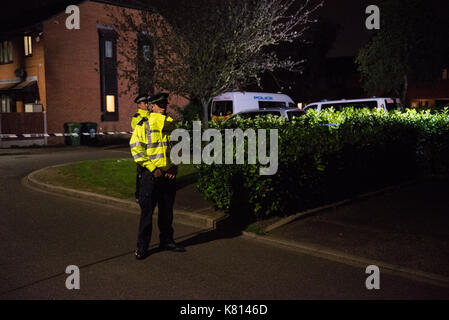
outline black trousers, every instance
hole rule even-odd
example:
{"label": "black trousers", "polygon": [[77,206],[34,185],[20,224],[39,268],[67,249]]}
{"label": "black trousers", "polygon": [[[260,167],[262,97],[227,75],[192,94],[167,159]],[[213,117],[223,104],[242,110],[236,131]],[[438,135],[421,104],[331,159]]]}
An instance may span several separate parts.
{"label": "black trousers", "polygon": [[156,179],[150,171],[142,167],[141,174],[139,196],[139,203],[141,210],[141,214],[138,233],[137,248],[145,251],[148,247],[151,239],[152,231],[152,218],[155,207],[158,205],[158,225],[160,233],[160,243],[164,244],[173,242],[173,235],[174,231],[172,226],[173,220],[173,208],[176,192],[176,179],[170,179],[162,177]]}
{"label": "black trousers", "polygon": [[139,165],[137,165],[136,182],[136,187],[135,198],[138,199],[139,199],[140,189],[140,182],[142,174],[143,167]]}

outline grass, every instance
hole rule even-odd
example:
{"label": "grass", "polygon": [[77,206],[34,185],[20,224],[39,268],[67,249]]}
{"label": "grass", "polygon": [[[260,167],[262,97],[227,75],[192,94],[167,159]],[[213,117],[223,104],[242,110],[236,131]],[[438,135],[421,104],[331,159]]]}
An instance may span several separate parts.
{"label": "grass", "polygon": [[[136,165],[132,159],[107,159],[103,160],[91,160],[54,168],[44,171],[39,178],[45,182],[50,183],[69,188],[98,193],[123,199],[133,199],[135,191]],[[177,184],[178,189],[197,181],[198,177],[197,169],[192,165],[183,165],[181,164],[178,169]]]}
{"label": "grass", "polygon": [[264,229],[259,223],[255,222],[255,223],[250,224],[246,229],[245,231],[249,232],[254,233],[257,235],[259,235],[263,236],[267,235],[267,233]]}

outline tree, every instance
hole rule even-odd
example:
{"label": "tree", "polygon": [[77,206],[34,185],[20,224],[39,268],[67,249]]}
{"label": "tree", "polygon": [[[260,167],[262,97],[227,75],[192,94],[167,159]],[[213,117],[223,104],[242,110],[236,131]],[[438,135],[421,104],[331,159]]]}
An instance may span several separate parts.
{"label": "tree", "polygon": [[[154,49],[155,62],[152,80],[156,88],[170,91],[193,101],[198,101],[202,107],[202,120],[206,125],[208,116],[208,105],[212,97],[229,90],[238,90],[251,83],[260,83],[262,72],[280,69],[299,72],[303,67],[301,61],[296,61],[290,57],[280,58],[273,49],[280,44],[304,38],[309,25],[315,21],[311,16],[323,3],[313,4],[311,0],[298,1],[294,0],[180,0],[168,2],[159,2],[158,11],[141,11],[138,18],[123,9],[119,17],[115,16],[115,27],[119,32],[119,37],[129,37],[129,33],[150,35]],[[121,68],[122,75],[133,84],[137,81],[134,70],[139,68],[139,60],[136,56],[137,45],[127,44],[119,49],[126,61]]]}
{"label": "tree", "polygon": [[432,80],[441,75],[443,63],[445,36],[442,31],[446,29],[445,23],[438,17],[430,4],[420,0],[410,0],[406,2],[399,0],[386,0],[380,5],[381,21],[381,28],[368,44],[361,49],[356,57],[356,61],[364,83],[364,88],[369,94],[382,95],[388,95],[393,94],[401,98],[405,104],[409,80]]}

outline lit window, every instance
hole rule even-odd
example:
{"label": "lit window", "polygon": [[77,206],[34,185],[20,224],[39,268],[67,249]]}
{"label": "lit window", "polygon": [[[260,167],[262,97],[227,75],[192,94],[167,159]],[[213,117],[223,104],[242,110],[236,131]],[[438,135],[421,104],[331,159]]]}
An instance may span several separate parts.
{"label": "lit window", "polygon": [[442,78],[444,80],[448,80],[448,69],[443,69]]}
{"label": "lit window", "polygon": [[33,112],[33,103],[27,103],[23,106],[25,107],[25,112],[28,113]]}
{"label": "lit window", "polygon": [[99,38],[100,58],[99,56],[101,87],[101,121],[118,121],[119,102],[117,98],[118,96],[117,54],[116,52],[117,48],[116,42],[117,40],[117,35],[114,30],[98,28]]}
{"label": "lit window", "polygon": [[25,35],[24,40],[25,56],[31,56],[32,54],[32,37],[30,36],[26,36]]}
{"label": "lit window", "polygon": [[115,96],[113,95],[107,95],[106,98],[106,111],[109,112],[115,112]]}

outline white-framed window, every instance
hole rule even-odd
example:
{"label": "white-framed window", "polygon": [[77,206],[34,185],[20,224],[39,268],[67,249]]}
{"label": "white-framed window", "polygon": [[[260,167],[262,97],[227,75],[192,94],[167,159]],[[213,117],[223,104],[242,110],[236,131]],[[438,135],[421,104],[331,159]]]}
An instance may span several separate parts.
{"label": "white-framed window", "polygon": [[144,60],[148,62],[151,61],[153,53],[152,49],[153,48],[149,45],[146,44],[142,46],[143,56]]}
{"label": "white-framed window", "polygon": [[3,64],[12,63],[13,59],[12,46],[12,42],[10,41],[1,41],[0,44],[0,64]]}
{"label": "white-framed window", "polygon": [[5,95],[1,95],[1,101],[0,99],[1,105],[1,109],[0,111],[3,113],[7,113],[11,112],[11,100],[9,96]]}
{"label": "white-framed window", "polygon": [[32,37],[30,36],[24,36],[24,42],[25,56],[31,56],[32,54]]}
{"label": "white-framed window", "polygon": [[105,43],[105,57],[108,58],[113,58],[113,48],[112,41],[106,40]]}

